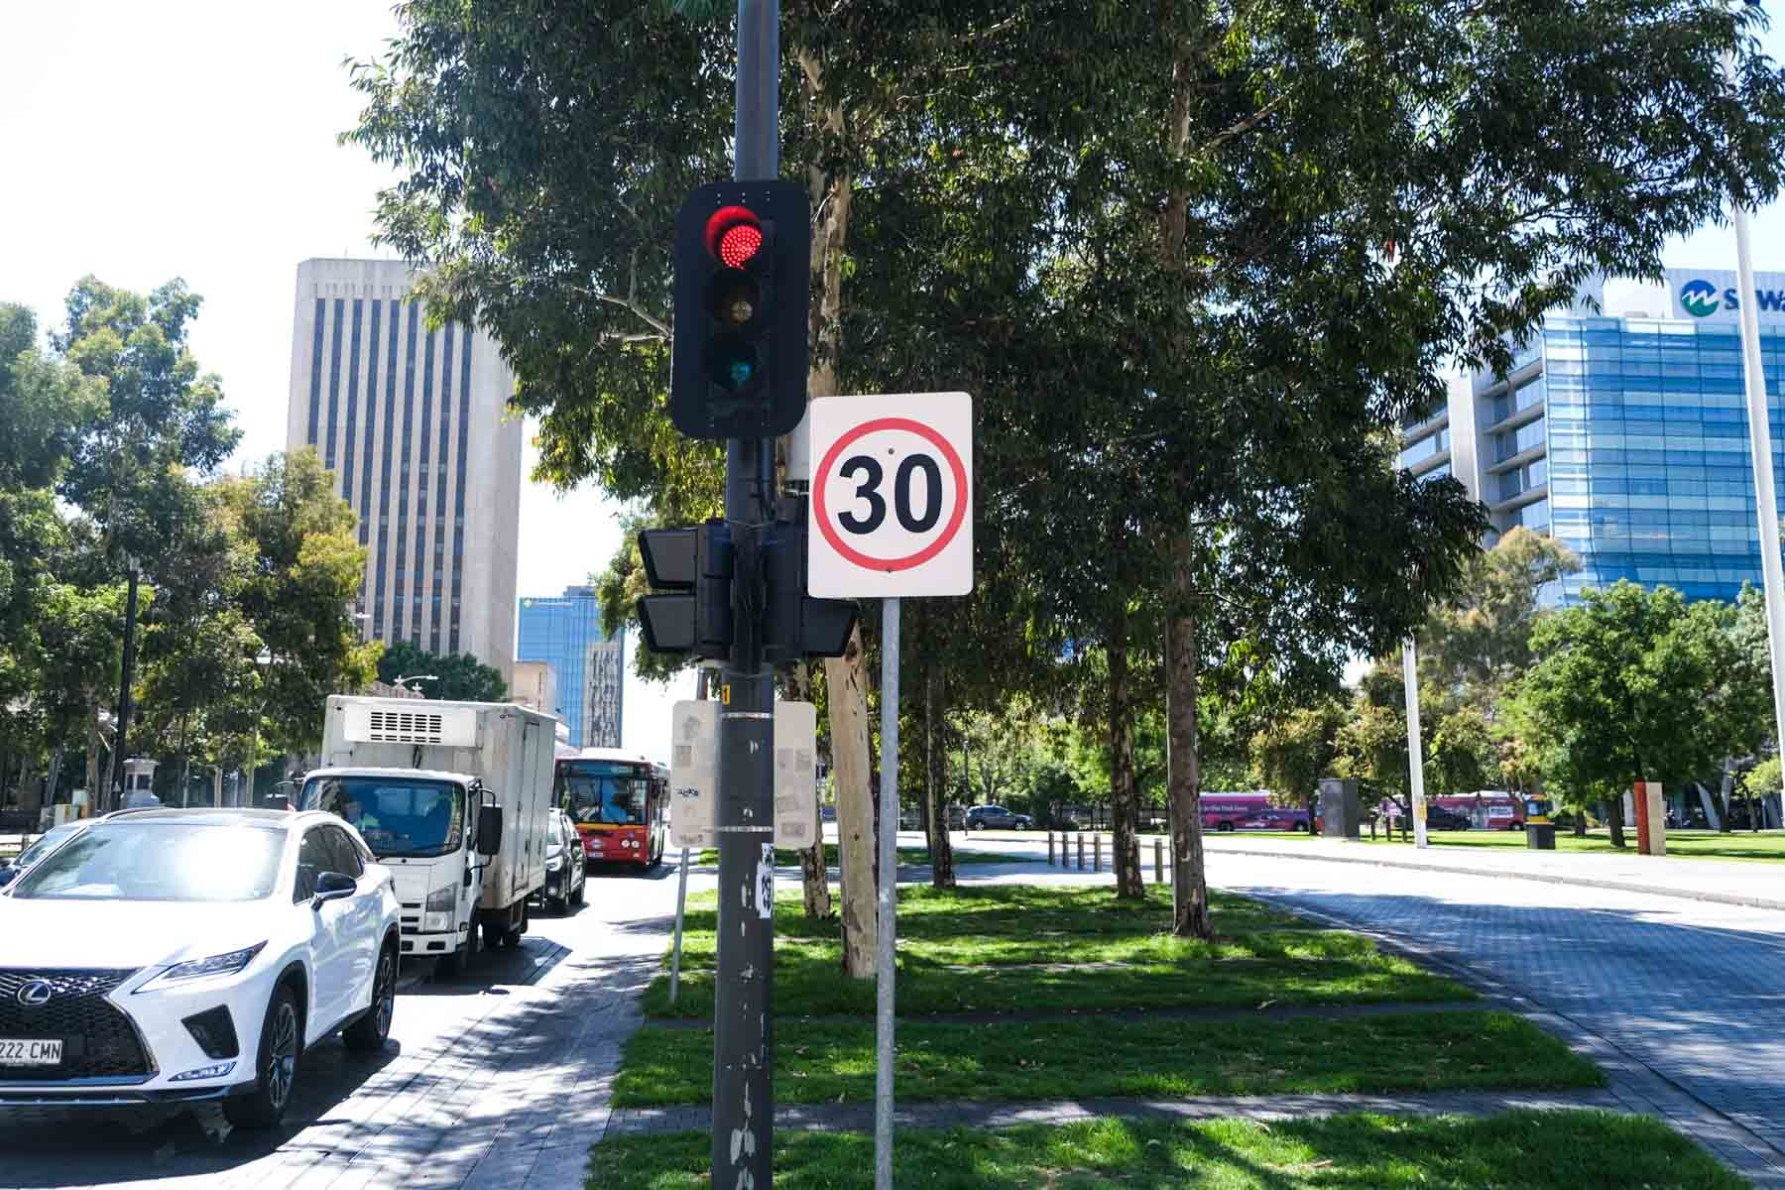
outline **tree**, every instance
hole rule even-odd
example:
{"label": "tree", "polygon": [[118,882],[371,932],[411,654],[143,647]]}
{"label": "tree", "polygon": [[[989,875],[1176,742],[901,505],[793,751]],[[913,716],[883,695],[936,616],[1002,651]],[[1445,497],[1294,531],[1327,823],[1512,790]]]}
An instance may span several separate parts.
{"label": "tree", "polygon": [[1435,683],[1463,697],[1477,696],[1489,704],[1530,665],[1529,636],[1540,612],[1539,592],[1580,569],[1580,562],[1564,544],[1518,525],[1501,537],[1494,547],[1471,557],[1452,596],[1431,610],[1417,640],[1422,684]]}
{"label": "tree", "polygon": [[1345,707],[1338,699],[1325,699],[1310,707],[1295,709],[1252,736],[1250,751],[1253,779],[1284,802],[1312,807],[1318,796],[1319,778],[1331,774],[1338,754],[1338,735],[1345,722]]}
{"label": "tree", "polygon": [[379,681],[393,683],[400,677],[428,674],[436,675],[437,681],[415,684],[427,697],[446,700],[493,702],[505,701],[509,693],[499,669],[482,663],[470,653],[434,654],[409,641],[398,641],[388,645],[376,664]]}
{"label": "tree", "polygon": [[[1451,585],[1482,522],[1454,483],[1414,484],[1398,473],[1388,444],[1401,416],[1437,402],[1440,369],[1455,359],[1504,367],[1538,318],[1596,270],[1655,273],[1666,236],[1698,226],[1732,196],[1751,202],[1777,189],[1785,90],[1747,38],[1756,14],[1715,5],[1606,0],[1566,9],[1346,1],[1215,10],[1203,6],[941,5],[915,17],[906,6],[789,4],[782,38],[799,86],[786,129],[785,169],[815,193],[812,392],[904,391],[898,383],[962,377],[982,397],[984,529],[1009,549],[1001,569],[1036,592],[1022,637],[1099,644],[1109,652],[1112,797],[1122,824],[1134,806],[1125,758],[1130,647],[1164,637],[1178,931],[1208,932],[1197,810],[1204,679],[1239,641],[1255,643],[1251,671],[1336,670],[1347,652],[1386,653]],[[489,325],[518,367],[521,401],[542,412],[547,469],[665,509],[712,505],[715,451],[678,443],[661,422],[669,214],[690,184],[725,173],[729,21],[607,0],[525,6],[497,18],[442,0],[413,0],[402,40],[358,77],[369,106],[354,137],[406,173],[380,209],[384,233],[409,256],[438,264],[434,292],[449,312]],[[864,971],[859,835],[868,741],[864,648],[825,670],[846,827],[844,928],[851,973]],[[1722,76],[1723,51],[1740,55],[1739,83]],[[1021,499],[1038,489],[1072,494],[1072,500]]]}
{"label": "tree", "polygon": [[1614,846],[1624,847],[1621,798],[1632,782],[1701,774],[1721,760],[1718,734],[1704,729],[1705,692],[1714,688],[1732,660],[1733,646],[1727,630],[1728,607],[1712,603],[1688,604],[1678,592],[1665,586],[1651,591],[1623,579],[1606,590],[1584,592],[1582,603],[1539,621],[1531,636],[1533,662],[1518,690],[1522,712],[1548,756],[1546,771],[1555,785],[1605,801]]}
{"label": "tree", "polygon": [[[238,597],[239,609],[262,643],[254,692],[258,708],[246,729],[260,744],[285,753],[303,753],[319,744],[327,695],[360,689],[374,677],[381,644],[362,642],[352,611],[363,573],[366,552],[357,543],[354,517],[312,449],[273,455],[250,474],[217,482],[219,509],[252,552],[253,562]],[[262,754],[250,757],[250,767],[259,767]]]}

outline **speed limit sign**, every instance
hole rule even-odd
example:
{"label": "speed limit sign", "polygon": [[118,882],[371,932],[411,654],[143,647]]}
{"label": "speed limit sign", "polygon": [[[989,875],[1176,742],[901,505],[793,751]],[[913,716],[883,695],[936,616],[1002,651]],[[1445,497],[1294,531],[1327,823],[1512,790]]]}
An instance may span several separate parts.
{"label": "speed limit sign", "polygon": [[811,529],[808,534],[808,594],[821,598],[886,598],[964,595],[972,589],[972,403],[966,392],[821,398],[809,403]]}

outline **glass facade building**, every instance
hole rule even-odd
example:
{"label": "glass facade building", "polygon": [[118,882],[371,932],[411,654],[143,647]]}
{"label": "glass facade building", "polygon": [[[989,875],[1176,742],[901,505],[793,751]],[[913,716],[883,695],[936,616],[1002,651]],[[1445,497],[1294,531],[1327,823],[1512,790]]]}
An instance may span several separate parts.
{"label": "glass facade building", "polygon": [[599,603],[593,587],[573,586],[558,597],[525,597],[520,600],[517,661],[549,663],[556,675],[558,710],[569,731],[571,745],[578,747],[620,747],[623,698],[624,632],[610,638],[602,633]]}
{"label": "glass facade building", "polygon": [[[1517,524],[1551,534],[1579,556],[1583,568],[1545,598],[1570,602],[1582,591],[1628,579],[1650,586],[1671,585],[1690,598],[1733,599],[1744,582],[1761,583],[1760,547],[1748,439],[1739,326],[1731,319],[1569,316],[1550,317],[1504,379],[1485,373],[1453,379],[1446,409],[1403,425],[1402,463],[1417,475],[1455,474],[1489,509],[1495,538]],[[1785,325],[1768,319],[1760,327],[1777,473],[1785,463],[1781,377],[1785,375]]]}

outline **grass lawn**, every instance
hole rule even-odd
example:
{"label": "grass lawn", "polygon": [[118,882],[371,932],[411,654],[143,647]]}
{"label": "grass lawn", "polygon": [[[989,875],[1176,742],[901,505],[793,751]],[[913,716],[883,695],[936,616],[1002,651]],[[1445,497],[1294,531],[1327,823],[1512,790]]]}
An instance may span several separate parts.
{"label": "grass lawn", "polygon": [[[1458,1013],[1390,1015],[1333,1021],[1319,1019],[1143,1022],[1081,1018],[989,1026],[903,1021],[899,1027],[896,1090],[901,1100],[1039,1100],[1102,1096],[1175,1096],[1304,1092],[1361,1092],[1597,1086],[1603,1079],[1593,1065],[1520,1017],[1508,1013],[1463,1011]],[[780,1102],[813,1103],[872,1099],[876,1067],[872,1021],[791,1023],[777,1031],[775,1093]],[[647,1026],[629,1038],[613,1095],[617,1106],[709,1103],[712,1085],[712,1037],[709,1030]]]}
{"label": "grass lawn", "polygon": [[[1232,1120],[1184,1123],[1101,1120],[1071,1125],[1003,1130],[909,1130],[898,1133],[894,1164],[897,1184],[943,1190],[1004,1190],[1041,1186],[1072,1190],[1096,1187],[1195,1188],[1202,1190],[1393,1187],[1512,1190],[1564,1190],[1658,1186],[1693,1190],[1732,1190],[1745,1184],[1685,1138],[1655,1120],[1589,1111],[1509,1114],[1489,1118],[1348,1116],[1261,1124]],[[588,1185],[603,1190],[677,1190],[708,1185],[709,1137],[686,1134],[609,1140],[595,1148]],[[791,1190],[835,1190],[873,1185],[873,1138],[862,1134],[783,1131],[776,1136],[776,1184]]]}
{"label": "grass lawn", "polygon": [[[914,886],[900,889],[898,1007],[904,1017],[938,1012],[1048,1010],[1056,1012],[1173,1007],[1255,1007],[1263,1004],[1457,1000],[1473,997],[1466,988],[1377,950],[1369,940],[1350,932],[1322,929],[1244,898],[1213,894],[1216,942],[1171,937],[1169,890],[1151,889],[1147,901],[1119,902],[1108,889],[1001,885],[964,887],[948,893]],[[874,1010],[874,985],[839,977],[840,951],[835,922],[812,922],[799,913],[796,890],[781,890],[785,910],[777,914],[776,1011],[783,1016],[866,1015]],[[666,974],[654,981],[643,1002],[647,1016],[711,1018],[716,919],[710,894],[689,899],[679,1002],[669,1005]]]}
{"label": "grass lawn", "polygon": [[[1785,861],[1785,831],[1717,833],[1712,830],[1667,830],[1666,839],[1669,857],[1729,859],[1755,861]],[[1434,831],[1428,833],[1433,846],[1525,848],[1524,831]],[[1603,830],[1590,831],[1583,839],[1565,829],[1558,829],[1556,836],[1557,850],[1612,855],[1635,855],[1636,834],[1633,827],[1626,831],[1628,847],[1621,851],[1611,846],[1609,833]],[[1390,840],[1378,838],[1377,844],[1386,845]]]}
{"label": "grass lawn", "polygon": [[[956,848],[953,853],[955,864],[1003,863],[1021,862],[1021,857],[1013,857],[981,852],[966,851]],[[921,847],[898,847],[898,862],[903,865],[927,865],[931,861],[928,849]],[[802,860],[802,852],[778,848],[775,853],[775,864],[783,866],[798,866]],[[700,852],[693,862],[711,867],[719,862],[717,848],[707,848]],[[837,843],[827,842],[825,846],[826,865],[831,867],[838,866]]]}

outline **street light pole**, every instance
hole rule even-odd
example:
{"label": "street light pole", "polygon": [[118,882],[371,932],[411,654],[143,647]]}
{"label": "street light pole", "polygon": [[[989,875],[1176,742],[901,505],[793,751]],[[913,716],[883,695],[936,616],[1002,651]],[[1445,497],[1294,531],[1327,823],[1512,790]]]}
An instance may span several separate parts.
{"label": "street light pole", "polygon": [[[1781,558],[1781,542],[1773,460],[1769,406],[1761,352],[1752,261],[1749,211],[1742,203],[1732,203],[1732,217],[1736,239],[1740,326],[1751,459],[1753,468],[1774,710],[1776,746],[1785,751],[1785,567]],[[1733,83],[1737,74],[1733,54],[1725,57],[1725,68]]]}
{"label": "street light pole", "polygon": [[1409,636],[1403,646],[1403,670],[1408,728],[1408,746],[1410,775],[1411,813],[1413,818],[1416,848],[1424,850],[1428,845],[1425,792],[1423,776],[1423,751],[1418,700],[1418,683],[1415,639]]}

